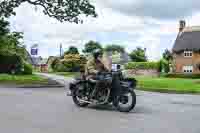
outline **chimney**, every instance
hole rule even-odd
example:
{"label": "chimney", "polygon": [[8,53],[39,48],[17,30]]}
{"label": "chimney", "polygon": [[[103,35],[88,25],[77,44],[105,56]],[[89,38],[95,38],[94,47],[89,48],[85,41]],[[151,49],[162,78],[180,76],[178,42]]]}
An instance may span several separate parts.
{"label": "chimney", "polygon": [[186,26],[186,24],[185,20],[180,20],[179,23],[179,32],[182,32]]}

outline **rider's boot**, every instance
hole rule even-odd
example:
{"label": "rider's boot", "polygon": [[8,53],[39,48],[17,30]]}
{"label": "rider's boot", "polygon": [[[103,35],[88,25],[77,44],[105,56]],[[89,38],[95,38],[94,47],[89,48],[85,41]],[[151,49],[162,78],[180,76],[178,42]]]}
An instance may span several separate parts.
{"label": "rider's boot", "polygon": [[72,96],[72,93],[69,89],[67,92],[67,96]]}

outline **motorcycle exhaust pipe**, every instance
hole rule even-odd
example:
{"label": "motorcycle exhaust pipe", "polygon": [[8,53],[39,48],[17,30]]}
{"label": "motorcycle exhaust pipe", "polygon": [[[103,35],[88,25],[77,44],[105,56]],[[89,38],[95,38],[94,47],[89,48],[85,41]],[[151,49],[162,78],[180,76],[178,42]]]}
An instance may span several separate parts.
{"label": "motorcycle exhaust pipe", "polygon": [[91,104],[94,102],[90,102],[85,100],[79,99],[80,102],[83,102]]}

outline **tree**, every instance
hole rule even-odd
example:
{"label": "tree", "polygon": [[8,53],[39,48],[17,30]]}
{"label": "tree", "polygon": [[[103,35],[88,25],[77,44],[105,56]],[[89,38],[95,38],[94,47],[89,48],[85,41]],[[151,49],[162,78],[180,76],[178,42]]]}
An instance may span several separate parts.
{"label": "tree", "polygon": [[0,18],[0,37],[1,37],[9,33],[10,31],[8,27],[9,26],[9,22],[4,20],[3,18]]}
{"label": "tree", "polygon": [[142,49],[141,47],[137,47],[136,49],[132,51],[129,55],[132,60],[132,61],[137,62],[146,62],[147,60],[147,58],[145,54],[146,49]]}
{"label": "tree", "polygon": [[1,0],[0,5],[0,16],[8,18],[9,16],[17,14],[16,13],[14,9],[18,7],[22,4],[26,2],[30,4],[35,6],[39,6],[43,8],[43,10],[44,14],[54,18],[61,22],[67,21],[69,22],[82,23],[82,19],[79,17],[83,14],[87,15],[85,16],[90,16],[97,17],[97,15],[95,11],[95,7],[88,1],[90,0]]}
{"label": "tree", "polygon": [[23,39],[23,34],[20,32],[10,32],[8,26],[9,28],[9,23],[3,19],[0,19],[0,54],[5,56],[12,55],[17,55],[24,59],[25,60],[26,60],[28,56],[24,46],[21,44],[20,39]]}
{"label": "tree", "polygon": [[9,22],[4,20],[3,18],[0,18],[0,55],[1,59],[0,60],[0,65],[1,63],[3,67],[2,67],[0,72],[10,73],[11,72],[17,73],[21,73],[22,68],[24,68],[24,72],[23,73],[29,74],[33,71],[32,70],[30,66],[23,62],[28,60],[28,54],[25,48],[22,44],[20,40],[23,39],[23,34],[19,32],[10,32],[9,28]]}
{"label": "tree", "polygon": [[85,44],[85,47],[83,51],[85,53],[92,53],[94,50],[99,49],[103,49],[100,43],[93,41],[89,41],[89,42]]}
{"label": "tree", "polygon": [[65,56],[67,54],[79,54],[79,52],[77,48],[73,46],[68,47],[70,48],[65,52]]}
{"label": "tree", "polygon": [[69,54],[65,55],[65,56],[63,60],[61,60],[62,64],[64,64],[65,68],[66,68],[65,71],[71,72],[84,71],[84,67],[86,63],[86,58],[78,54]]}
{"label": "tree", "polygon": [[123,46],[112,44],[114,45],[107,45],[105,49],[105,51],[110,52],[115,52],[124,53],[125,51],[124,47],[121,47]]}
{"label": "tree", "polygon": [[170,50],[166,49],[165,49],[164,53],[162,55],[162,59],[160,61],[161,66],[161,70],[167,73],[170,71],[170,66],[169,66],[171,61],[173,58],[172,52]]}
{"label": "tree", "polygon": [[162,56],[164,57],[162,58],[168,61],[168,62],[173,59],[173,55],[172,55],[171,51],[170,51],[167,49],[166,48]]}
{"label": "tree", "polygon": [[56,65],[59,64],[60,61],[59,58],[55,58],[55,60],[54,58],[51,64],[51,68],[55,71],[56,69]]}

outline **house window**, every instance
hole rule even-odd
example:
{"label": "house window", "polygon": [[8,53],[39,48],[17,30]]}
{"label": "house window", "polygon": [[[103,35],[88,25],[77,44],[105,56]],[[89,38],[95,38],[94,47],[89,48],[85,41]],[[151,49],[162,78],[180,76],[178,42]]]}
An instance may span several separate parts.
{"label": "house window", "polygon": [[184,57],[192,57],[193,53],[192,51],[184,51]]}
{"label": "house window", "polygon": [[186,73],[192,73],[193,71],[193,66],[183,66],[183,72]]}

